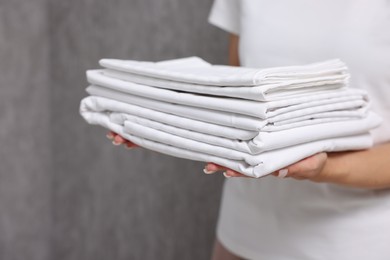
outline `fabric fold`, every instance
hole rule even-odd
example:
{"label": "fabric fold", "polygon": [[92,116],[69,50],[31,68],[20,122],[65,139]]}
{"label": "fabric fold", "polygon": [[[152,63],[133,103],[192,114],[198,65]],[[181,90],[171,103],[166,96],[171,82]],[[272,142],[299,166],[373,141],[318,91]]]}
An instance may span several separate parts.
{"label": "fabric fold", "polygon": [[237,67],[210,64],[197,57],[184,58],[159,62],[149,62],[129,60],[101,59],[100,63],[105,69],[87,71],[87,80],[91,84],[86,90],[90,96],[83,99],[80,105],[80,114],[90,124],[102,126],[113,131],[134,143],[151,150],[176,157],[219,164],[248,176],[259,178],[281,169],[317,153],[366,149],[374,145],[369,131],[381,124],[381,118],[370,110],[370,101],[366,92],[348,87],[349,74],[346,65],[338,59],[304,65],[262,69]]}
{"label": "fabric fold", "polygon": [[[325,105],[321,107],[297,110],[293,111],[289,114],[285,113],[268,119],[262,119],[250,116],[228,112],[219,111],[210,109],[188,106],[141,97],[103,87],[92,85],[85,90],[91,95],[98,96],[113,100],[136,105],[147,108],[175,115],[215,124],[253,131],[277,131],[288,128],[333,121],[332,117],[324,116],[331,110],[333,105],[329,106]],[[358,101],[345,102],[337,105],[345,108],[345,116],[343,120],[354,119],[357,111],[360,111],[361,117],[365,116],[364,110],[352,110],[349,108],[356,106],[358,109],[360,105],[369,106],[365,101],[360,100]],[[297,118],[294,124],[283,124],[285,119]],[[275,124],[280,121],[279,126]],[[351,113],[351,117],[347,116]],[[317,112],[323,110],[323,112]]]}
{"label": "fabric fold", "polygon": [[110,117],[118,123],[122,125],[127,115],[133,115],[168,124],[174,126],[211,135],[240,140],[247,140],[251,139],[257,135],[258,131],[252,131],[221,125],[209,123],[175,115],[135,105],[117,101],[102,97],[92,96],[82,99],[80,106],[80,112],[83,117],[87,119],[90,114],[97,113],[103,113],[108,114],[116,111],[116,116]]}
{"label": "fabric fold", "polygon": [[324,94],[317,94],[308,96],[291,98],[277,101],[265,102],[260,102],[248,100],[210,96],[206,96],[193,93],[180,92],[148,86],[126,81],[105,76],[103,70],[91,70],[87,72],[87,78],[89,83],[110,89],[134,95],[177,104],[184,104],[188,106],[201,107],[214,110],[229,112],[251,116],[263,119],[269,118],[289,111],[293,111],[311,107],[320,107],[326,104],[338,104],[351,101],[361,101],[361,107],[365,104],[368,96],[363,91],[355,89],[338,90]]}
{"label": "fabric fold", "polygon": [[[96,97],[89,97],[82,100],[81,113],[84,117],[88,117],[92,113],[103,113],[108,115],[111,122],[124,126],[126,121],[130,121],[151,128],[175,135],[202,142],[228,148],[247,153],[255,154],[274,149],[291,146],[302,143],[340,136],[344,136],[360,134],[366,132],[380,124],[381,120],[375,113],[369,113],[366,118],[346,121],[341,121],[294,128],[285,131],[269,132],[243,132],[237,129],[214,125],[171,115],[135,106]],[[246,138],[239,138],[242,133]]]}
{"label": "fabric fold", "polygon": [[[213,162],[231,169],[251,177],[258,178],[269,174],[277,170],[285,167],[297,161],[319,152],[326,152],[344,150],[355,150],[369,148],[372,144],[372,139],[369,134],[358,135],[344,138],[336,138],[329,140],[323,140],[311,143],[307,143],[289,148],[280,149],[261,154],[261,157],[253,157],[253,161],[249,160],[256,165],[251,165],[241,160],[233,160],[209,154],[202,153],[189,149],[185,149],[143,138],[126,132],[122,126],[111,122],[108,115],[101,113],[95,113],[88,118],[88,123],[100,125],[117,133],[136,144],[148,149],[165,154],[181,158],[206,162]],[[277,160],[274,158],[281,158],[281,160]]]}
{"label": "fabric fold", "polygon": [[[288,82],[297,82],[310,79],[315,82],[319,82],[319,79],[326,79],[339,80],[340,83],[345,83],[349,76],[347,72],[347,68],[345,64],[337,59],[300,66],[293,66],[273,68],[259,69],[218,65],[211,65],[197,57],[191,57],[169,61],[163,63],[128,60],[104,59],[100,60],[100,65],[107,68],[151,77],[190,83],[223,86],[248,86],[272,84],[278,85],[279,84],[284,85]],[[180,63],[180,66],[169,66],[176,63]]]}
{"label": "fabric fold", "polygon": [[346,88],[345,83],[340,83],[340,80],[334,79],[321,79],[317,82],[313,81],[299,82],[290,82],[275,84],[271,84],[263,86],[217,86],[202,84],[198,84],[162,79],[118,71],[110,69],[106,69],[101,72],[108,77],[150,86],[166,89],[176,90],[185,92],[202,94],[225,97],[230,97],[258,101],[269,101],[282,100],[286,98],[306,96],[315,93],[330,93],[335,90]]}

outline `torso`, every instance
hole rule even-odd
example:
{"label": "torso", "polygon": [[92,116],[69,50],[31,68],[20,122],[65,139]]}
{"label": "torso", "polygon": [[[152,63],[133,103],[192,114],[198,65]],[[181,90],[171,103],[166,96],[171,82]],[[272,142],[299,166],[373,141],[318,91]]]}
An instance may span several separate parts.
{"label": "torso", "polygon": [[[224,237],[236,237],[231,243],[243,243],[251,256],[255,255],[260,259],[343,259],[370,259],[381,260],[390,259],[390,191],[373,191],[349,188],[325,184],[316,184],[308,181],[280,180],[273,177],[267,177],[259,180],[237,179],[227,180],[218,232]],[[390,1],[382,0],[332,0],[323,1],[301,0],[241,0],[240,58],[242,66],[255,67],[265,67],[301,64],[339,57],[349,66],[351,74],[351,87],[367,89],[372,101],[372,109],[384,118],[382,126],[373,132],[376,143],[390,141]]]}

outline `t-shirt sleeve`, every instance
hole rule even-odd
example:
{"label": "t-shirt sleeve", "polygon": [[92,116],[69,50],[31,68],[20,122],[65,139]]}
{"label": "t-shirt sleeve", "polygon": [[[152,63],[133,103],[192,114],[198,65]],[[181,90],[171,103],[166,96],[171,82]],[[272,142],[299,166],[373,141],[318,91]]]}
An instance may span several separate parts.
{"label": "t-shirt sleeve", "polygon": [[240,0],[215,0],[212,7],[209,17],[208,22],[226,31],[234,34],[239,35],[240,31]]}

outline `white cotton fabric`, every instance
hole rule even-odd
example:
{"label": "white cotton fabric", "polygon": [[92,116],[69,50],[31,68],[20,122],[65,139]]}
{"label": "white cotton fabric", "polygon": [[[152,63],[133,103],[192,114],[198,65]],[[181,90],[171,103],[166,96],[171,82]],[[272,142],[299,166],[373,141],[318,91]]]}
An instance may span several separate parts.
{"label": "white cotton fabric", "polygon": [[151,150],[170,155],[182,158],[207,162],[213,162],[235,170],[249,176],[257,178],[264,176],[299,160],[319,152],[326,151],[355,150],[364,149],[372,145],[372,139],[369,134],[365,134],[340,138],[321,140],[294,146],[287,148],[267,152],[254,156],[221,147],[209,145],[204,143],[176,136],[151,128],[146,127],[130,121],[125,121],[123,126],[112,122],[106,113],[81,113],[89,124],[95,124],[103,126],[121,135],[134,143]]}
{"label": "white cotton fabric", "polygon": [[[344,119],[352,119],[356,118],[356,114],[360,112],[360,117],[364,117],[366,113],[364,108],[368,106],[368,102],[364,99],[361,99],[323,105],[311,108],[305,108],[285,113],[266,119],[262,119],[250,116],[239,114],[183,105],[146,98],[129,94],[101,86],[92,85],[86,89],[89,94],[136,105],[147,108],[175,115],[215,124],[253,131],[277,131],[285,129],[324,122],[330,122],[340,120],[327,116],[330,110],[339,109],[343,111],[345,115]],[[291,124],[284,120],[293,118],[297,121]],[[306,116],[311,115],[310,118]],[[283,122],[287,122],[285,125]]]}
{"label": "white cotton fabric", "polygon": [[348,136],[366,133],[371,129],[376,127],[380,124],[381,120],[377,115],[370,113],[367,117],[361,120],[355,120],[343,121],[313,125],[289,129],[285,131],[269,132],[261,132],[250,141],[241,141],[234,139],[224,138],[207,134],[200,133],[172,126],[158,122],[134,116],[123,114],[119,115],[120,119],[115,121],[115,115],[110,114],[111,121],[126,125],[125,122],[129,121],[143,126],[188,139],[204,143],[223,147],[250,154],[258,154],[267,151],[295,145],[324,139],[335,138],[343,136]]}
{"label": "white cotton fabric", "polygon": [[[360,134],[367,132],[371,129],[378,126],[381,120],[378,116],[373,113],[369,113],[366,117],[361,119],[347,120],[326,123],[294,128],[285,131],[267,132],[248,132],[233,128],[205,123],[198,121],[172,115],[136,106],[99,97],[90,96],[82,100],[81,105],[81,114],[88,118],[89,114],[94,113],[101,113],[108,114],[111,122],[124,126],[126,121],[130,121],[146,127],[154,129],[177,136],[217,146],[223,147],[250,154],[257,154],[266,151],[318,140]],[[238,136],[242,134],[245,136],[246,141]]]}
{"label": "white cotton fabric", "polygon": [[[130,60],[104,59],[100,60],[100,65],[106,68],[147,76],[169,80],[199,84],[222,86],[248,86],[265,85],[265,90],[285,88],[286,83],[296,84],[302,81],[319,82],[323,81],[326,85],[330,81],[338,83],[345,83],[348,78],[347,68],[345,64],[337,59],[300,66],[281,67],[275,68],[257,69],[209,64],[197,57],[190,57],[179,60],[167,61],[160,63]],[[191,67],[191,63],[196,64]]]}
{"label": "white cotton fabric", "polygon": [[[248,175],[247,171],[242,173],[252,177],[261,177],[309,156],[324,151],[340,151],[366,149],[372,145],[372,139],[368,133],[356,136],[350,136],[343,138],[339,138],[322,140],[284,148],[283,149],[266,152],[256,155],[251,155],[229,149],[211,145],[162,132],[154,129],[145,127],[127,120],[125,123],[125,132],[150,140],[169,145],[186,150],[193,151],[218,157],[236,161],[243,161],[247,164],[254,167],[253,173]],[[284,158],[283,154],[288,155]],[[236,169],[239,167],[233,167]]]}
{"label": "white cotton fabric", "polygon": [[135,105],[117,101],[102,97],[90,96],[83,99],[80,106],[80,110],[81,114],[96,113],[96,112],[116,114],[110,117],[117,123],[122,124],[126,117],[127,116],[138,116],[166,124],[205,134],[240,140],[248,140],[253,138],[259,133],[256,131],[252,131],[215,124],[209,123],[175,115]]}
{"label": "white cotton fabric", "polygon": [[[267,102],[260,102],[247,100],[208,96],[189,93],[176,92],[171,90],[161,89],[113,78],[104,75],[104,70],[92,70],[87,72],[87,80],[92,84],[135,95],[178,104],[184,104],[188,106],[201,107],[215,110],[236,113],[261,118],[263,119],[272,117],[280,114],[305,108],[317,107],[317,113],[325,105],[333,105],[344,104],[345,107],[355,108],[364,105],[368,95],[362,91],[353,89],[342,90],[321,94],[316,93],[312,95],[291,98],[282,100]],[[308,114],[310,110],[305,110]],[[302,111],[299,115],[303,115]]]}
{"label": "white cotton fabric", "polygon": [[[368,259],[383,260],[390,259],[390,248],[387,241],[390,241],[390,191],[352,188],[330,184],[266,177],[259,180],[247,178],[229,178],[225,183],[218,223],[217,234],[219,241],[230,251],[244,259],[303,260],[314,260],[345,259],[364,260]],[[371,131],[376,145],[390,141],[390,96],[389,92],[390,80],[389,74],[390,62],[390,2],[385,0],[362,1],[358,0],[325,0],[327,1],[281,0],[270,1],[264,0],[216,0],[210,16],[211,23],[239,36],[239,54],[241,66],[250,67],[275,67],[309,63],[320,60],[339,58],[347,64],[351,75],[349,87],[367,90],[370,97],[372,111],[384,118],[384,122],[377,128]]]}
{"label": "white cotton fabric", "polygon": [[201,84],[196,84],[169,80],[151,77],[125,72],[118,71],[110,69],[104,69],[106,70],[101,70],[103,74],[111,78],[124,80],[125,81],[151,86],[167,89],[177,90],[185,92],[204,94],[219,96],[232,97],[258,101],[269,101],[285,99],[285,98],[303,96],[314,93],[331,92],[337,89],[345,88],[345,82],[340,82],[340,80],[322,80],[314,83],[313,80],[302,80],[298,83],[292,82],[285,82],[277,84],[271,84],[267,86],[257,85],[259,86],[217,86]]}
{"label": "white cotton fabric", "polygon": [[226,126],[235,127],[246,130],[256,131],[264,127],[267,123],[266,121],[252,117],[238,114],[231,113],[200,108],[197,108],[154,100],[132,95],[122,92],[114,91],[103,87],[92,85],[85,90],[91,95],[108,98],[109,99],[137,105],[142,107],[151,109],[183,117]]}

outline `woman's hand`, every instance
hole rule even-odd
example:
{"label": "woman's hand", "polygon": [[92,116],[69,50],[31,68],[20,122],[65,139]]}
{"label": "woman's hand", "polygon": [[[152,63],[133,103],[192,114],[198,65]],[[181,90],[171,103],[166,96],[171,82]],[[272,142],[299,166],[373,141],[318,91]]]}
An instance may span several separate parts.
{"label": "woman's hand", "polygon": [[135,147],[137,147],[139,146],[125,139],[121,136],[111,131],[105,136],[109,139],[112,140],[112,143],[117,146],[124,144],[126,149],[131,149]]}
{"label": "woman's hand", "polygon": [[[357,188],[380,189],[390,188],[390,142],[365,150],[344,152],[321,153],[311,156],[287,167],[271,174],[281,178],[291,178],[299,180],[308,180],[316,182],[330,183]],[[225,177],[248,177],[231,169],[212,163],[207,163],[204,169],[205,174],[210,174],[222,170]],[[106,137],[113,141],[114,146],[124,144],[126,149],[130,149],[138,146],[119,135],[113,132],[109,132]]]}
{"label": "woman's hand", "polygon": [[[274,173],[271,174],[282,178],[288,177],[300,180],[310,180],[316,182],[329,183],[356,188],[373,189],[390,189],[390,142],[373,147],[370,149],[355,151],[321,153],[311,156]],[[212,163],[208,163],[205,168],[205,173],[211,173],[220,170],[224,170],[227,177],[240,177],[244,175]]]}
{"label": "woman's hand", "polygon": [[[326,175],[323,170],[327,161],[328,157],[326,153],[320,153],[304,159],[298,162],[276,172],[272,173],[272,175],[283,178],[287,178],[288,177],[300,180],[307,179],[318,182],[326,181]],[[210,174],[220,170],[224,171],[224,176],[229,178],[230,177],[249,177],[235,171],[219,165],[212,163],[208,163],[205,167],[204,171],[206,174]]]}

